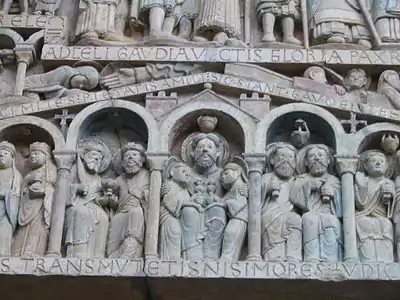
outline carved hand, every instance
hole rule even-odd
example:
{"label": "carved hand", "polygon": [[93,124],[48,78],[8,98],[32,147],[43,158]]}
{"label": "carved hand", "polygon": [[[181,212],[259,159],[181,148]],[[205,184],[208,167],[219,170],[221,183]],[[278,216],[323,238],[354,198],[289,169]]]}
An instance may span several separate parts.
{"label": "carved hand", "polygon": [[272,179],[269,183],[267,188],[267,192],[271,193],[272,192],[277,191],[279,194],[280,188],[280,182],[278,180],[274,179]]}
{"label": "carved hand", "polygon": [[109,75],[105,76],[100,79],[100,84],[105,87],[105,88],[110,89],[116,88],[136,83],[135,69],[123,68],[122,68],[117,71]]}
{"label": "carved hand", "polygon": [[392,182],[388,180],[384,182],[381,187],[381,190],[383,194],[387,194],[393,197],[395,193],[395,188],[393,182]]}
{"label": "carved hand", "polygon": [[321,195],[323,196],[327,196],[331,198],[334,196],[334,191],[331,185],[327,184],[324,184],[321,188]]}
{"label": "carved hand", "polygon": [[321,180],[317,179],[313,179],[310,184],[311,191],[315,192],[320,190],[321,186],[322,188],[323,182]]}
{"label": "carved hand", "polygon": [[334,85],[335,90],[338,95],[342,96],[346,94],[346,91],[344,87],[339,85]]}
{"label": "carved hand", "polygon": [[79,184],[77,187],[77,193],[78,193],[83,196],[86,196],[88,193],[88,188],[89,190],[88,186],[82,185],[84,184]]}

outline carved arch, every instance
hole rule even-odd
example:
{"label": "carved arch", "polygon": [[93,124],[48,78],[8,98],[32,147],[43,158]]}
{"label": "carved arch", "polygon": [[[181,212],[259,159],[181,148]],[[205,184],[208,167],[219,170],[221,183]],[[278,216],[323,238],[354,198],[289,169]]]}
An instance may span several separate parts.
{"label": "carved arch", "polygon": [[354,147],[354,154],[357,154],[363,151],[363,147],[376,136],[382,134],[390,132],[400,134],[400,125],[397,125],[389,123],[375,123],[365,127],[354,135],[351,140]]}
{"label": "carved arch", "polygon": [[87,107],[78,113],[71,123],[67,134],[66,143],[69,149],[75,149],[77,143],[80,137],[80,131],[88,119],[94,116],[101,111],[111,108],[117,108],[129,111],[135,114],[143,120],[147,127],[148,133],[148,143],[147,150],[151,153],[158,152],[158,146],[159,132],[156,120],[154,118],[147,110],[138,104],[122,100],[115,100],[111,101],[104,101],[93,104]]}
{"label": "carved arch", "polygon": [[7,28],[0,28],[0,36],[5,36],[12,40],[14,44],[9,48],[14,48],[17,44],[25,42],[22,36],[15,31],[11,29]]}

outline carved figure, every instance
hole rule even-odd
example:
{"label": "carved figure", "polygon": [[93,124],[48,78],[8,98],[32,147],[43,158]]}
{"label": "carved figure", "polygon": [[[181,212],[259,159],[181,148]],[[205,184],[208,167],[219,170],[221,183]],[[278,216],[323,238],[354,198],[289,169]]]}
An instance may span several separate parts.
{"label": "carved figure", "polygon": [[22,181],[22,177],[16,167],[15,162],[16,150],[14,145],[3,140],[0,144],[0,257],[11,257],[11,250],[13,234],[16,229],[18,221],[18,213],[20,198],[20,190]]}
{"label": "carved figure", "polygon": [[148,170],[143,167],[146,160],[144,146],[133,142],[123,146],[121,150],[123,174],[116,179],[117,187],[116,193],[115,214],[111,219],[107,244],[107,257],[114,258],[136,259],[142,257],[143,249],[145,226],[145,217],[147,206],[150,181],[150,175]]}
{"label": "carved figure", "polygon": [[394,109],[400,109],[400,78],[399,73],[393,70],[385,70],[380,76],[378,82],[377,89],[377,93],[384,95],[390,102]]}
{"label": "carved figure", "polygon": [[162,35],[163,31],[163,26],[167,16],[171,15],[175,6],[177,0],[140,0],[140,7],[139,11],[142,19],[148,20],[148,24],[150,32],[149,33],[150,36],[158,36]]}
{"label": "carved figure", "polygon": [[[0,15],[5,15],[9,14],[11,8],[14,1],[15,0],[2,0],[1,2],[2,6],[2,10],[0,11]],[[18,1],[20,8],[20,14],[27,15],[29,6],[28,0],[18,0]]]}
{"label": "carved figure", "polygon": [[190,203],[191,197],[189,193],[191,180],[192,177],[190,168],[185,164],[172,157],[165,165],[163,172],[164,176],[164,184],[168,187],[163,189],[168,192],[162,195],[162,200],[160,210],[160,258],[163,260],[179,260],[181,257],[181,245],[182,233],[180,219],[182,205]]}
{"label": "carved figure", "polygon": [[[366,48],[371,49],[370,34],[359,6],[358,1],[350,0],[338,0],[334,1],[328,0],[308,0],[309,14],[309,21],[315,44],[334,43],[346,43],[357,44]],[[369,9],[368,0],[362,0],[365,6]]]}
{"label": "carved figure", "polygon": [[298,45],[303,44],[294,36],[295,26],[295,20],[300,20],[301,17],[300,2],[299,0],[257,0],[257,15],[262,25],[264,35],[261,40],[264,42],[275,42],[276,40],[274,33],[275,24],[276,18],[281,19],[282,25],[283,39],[283,43]]}
{"label": "carved figure", "polygon": [[372,17],[377,31],[382,41],[385,42],[396,43],[400,41],[400,0],[373,0],[372,9]]}
{"label": "carved figure", "polygon": [[178,23],[178,37],[180,37],[187,40],[191,40],[194,29],[194,24],[199,15],[200,10],[201,0],[183,0],[183,3],[177,5],[178,11],[177,15]]}
{"label": "carved figure", "polygon": [[357,172],[355,178],[355,196],[357,212],[356,214],[357,230],[357,240],[360,260],[363,262],[379,262],[388,263],[393,262],[394,257],[393,250],[393,243],[394,239],[393,232],[393,227],[390,219],[392,214],[393,200],[395,196],[395,183],[384,175],[388,170],[388,163],[384,153],[376,150],[371,150],[362,154],[360,161],[360,166],[361,172]]}
{"label": "carved figure", "polygon": [[100,140],[92,138],[88,138],[81,141],[78,145],[77,167],[78,183],[72,186],[71,198],[67,206],[65,226],[65,237],[66,253],[67,257],[84,258],[104,258],[106,250],[107,232],[109,224],[109,217],[106,208],[108,204],[109,197],[104,196],[104,191],[100,174],[104,172],[109,167],[111,159],[110,149]]}
{"label": "carved figure", "polygon": [[304,260],[314,262],[336,262],[341,260],[342,238],[341,224],[339,220],[342,215],[341,190],[340,180],[334,176],[328,173],[328,168],[333,162],[333,156],[329,148],[325,145],[313,144],[302,149],[297,157],[297,168],[300,175],[296,176],[295,180],[290,191],[290,201],[302,210],[303,244]]}
{"label": "carved figure", "polygon": [[98,71],[93,67],[89,66],[85,66],[73,68],[68,66],[62,66],[43,74],[27,76],[24,85],[24,93],[33,93],[43,95],[45,99],[56,98],[67,96],[94,89],[98,85],[99,79]]}
{"label": "carved figure", "polygon": [[205,0],[200,2],[202,3],[199,17],[196,27],[197,33],[196,31],[197,37],[193,40],[200,41],[204,41],[212,38],[215,41],[224,42],[229,38],[240,39],[241,35],[241,27],[240,14],[241,8],[239,0]]}
{"label": "carved figure", "polygon": [[356,101],[362,103],[367,103],[369,97],[371,93],[367,91],[371,83],[371,78],[368,77],[366,73],[363,69],[350,69],[346,75],[343,80],[343,83],[346,90],[351,96]]}
{"label": "carved figure", "polygon": [[62,0],[35,0],[34,3],[34,14],[39,15],[43,14],[48,16],[52,16],[55,15],[56,10],[59,8],[61,1]]}
{"label": "carved figure", "polygon": [[120,5],[121,0],[79,0],[79,13],[75,35],[78,39],[83,39],[87,38],[92,39],[101,39],[115,41],[120,41],[124,40],[124,36],[118,36],[116,28],[116,20],[118,5]]}
{"label": "carved figure", "polygon": [[21,191],[20,206],[18,216],[18,226],[12,247],[12,256],[35,257],[39,257],[44,256],[47,246],[50,229],[51,215],[57,173],[56,168],[52,160],[51,148],[46,143],[36,142],[30,145],[30,152],[29,159],[31,167],[31,171],[24,177],[21,187]]}
{"label": "carved figure", "polygon": [[295,77],[294,81],[294,85],[302,89],[317,92],[323,95],[331,96],[336,97],[342,96],[346,94],[346,91],[344,87],[336,84],[330,85],[326,77],[326,72],[322,67],[318,66],[312,66],[307,68],[303,76],[305,78],[299,77]]}
{"label": "carved figure", "polygon": [[226,205],[228,213],[229,219],[224,232],[222,245],[221,260],[232,261],[237,261],[239,259],[247,231],[248,215],[248,205],[247,201],[248,193],[247,183],[248,184],[247,170],[237,163],[229,163],[225,166],[221,176],[221,181],[223,186],[227,191],[223,197],[223,201]]}
{"label": "carved figure", "polygon": [[265,261],[302,261],[302,220],[299,214],[296,213],[294,204],[289,199],[291,187],[293,186],[296,167],[296,150],[292,145],[284,143],[275,143],[268,146],[267,151],[267,160],[273,170],[263,175],[262,182],[262,210],[261,214],[262,226],[262,256]]}

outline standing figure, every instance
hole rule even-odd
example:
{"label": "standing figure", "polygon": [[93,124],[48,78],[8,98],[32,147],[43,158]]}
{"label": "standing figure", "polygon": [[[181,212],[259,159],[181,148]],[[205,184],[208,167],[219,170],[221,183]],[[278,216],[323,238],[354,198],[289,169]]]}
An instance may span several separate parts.
{"label": "standing figure", "polygon": [[143,253],[143,248],[145,228],[145,217],[147,210],[150,180],[150,175],[148,170],[143,167],[146,161],[144,146],[136,143],[132,142],[123,146],[121,150],[123,174],[116,179],[117,187],[116,193],[117,197],[114,205],[116,209],[115,214],[111,219],[107,244],[107,257],[114,258],[137,259],[142,257]]}
{"label": "standing figure", "polygon": [[0,144],[0,257],[11,257],[11,250],[13,234],[16,229],[18,220],[18,212],[21,194],[20,193],[22,178],[15,164],[16,150],[14,145],[3,140]]}
{"label": "standing figure", "polygon": [[171,15],[175,6],[175,0],[140,0],[139,14],[141,19],[146,20],[149,27],[149,35],[153,37],[162,35],[164,23],[167,17]]}
{"label": "standing figure", "polygon": [[200,9],[201,0],[183,0],[183,3],[179,5],[181,6],[179,14],[178,25],[178,36],[182,38],[187,40],[191,40],[195,25],[195,22],[199,15]]}
{"label": "standing figure", "polygon": [[264,35],[261,40],[263,42],[275,42],[276,40],[274,30],[276,22],[276,18],[280,18],[282,23],[283,43],[299,45],[303,43],[297,39],[294,34],[295,30],[295,22],[301,19],[301,13],[299,0],[257,0],[257,15],[262,25]]}
{"label": "standing figure", "polygon": [[[2,8],[0,11],[0,15],[5,15],[9,14],[11,8],[14,1],[14,0],[1,0]],[[29,6],[28,0],[18,0],[18,2],[20,6],[20,14],[25,15],[27,15]]]}
{"label": "standing figure", "polygon": [[385,174],[388,169],[388,163],[384,153],[377,150],[371,150],[362,154],[360,164],[362,172],[357,172],[355,178],[355,194],[357,213],[356,212],[357,234],[357,241],[359,252],[360,262],[374,262],[389,263],[394,261],[393,246],[394,237],[393,236],[393,229],[390,212],[395,194],[395,186],[393,181],[387,178]]}
{"label": "standing figure", "polygon": [[120,41],[124,40],[124,37],[118,36],[116,28],[116,20],[118,7],[121,0],[79,0],[79,13],[75,35],[79,39],[91,38],[92,39],[101,39],[115,41]]}
{"label": "standing figure", "polygon": [[191,180],[191,172],[188,166],[183,163],[179,162],[172,157],[167,163],[164,169],[164,182],[166,193],[162,195],[162,200],[160,210],[160,256],[161,260],[175,261],[181,259],[181,248],[182,232],[180,220],[181,211],[183,204],[189,204],[191,198],[189,193]]}
{"label": "standing figure", "polygon": [[380,37],[382,42],[395,43],[400,42],[400,0],[373,0],[372,13],[373,20],[377,31]]}
{"label": "standing figure", "polygon": [[[307,0],[309,9],[308,11],[310,28],[313,34],[316,44],[335,43],[346,43],[357,44],[368,49],[372,47],[370,40],[370,33],[357,1],[349,0]],[[370,9],[369,0],[362,0],[367,9]]]}
{"label": "standing figure", "polygon": [[229,38],[240,39],[242,30],[240,14],[241,10],[240,0],[203,0],[202,3],[198,23],[197,21],[196,30],[197,30],[195,40],[198,41],[212,40],[220,42],[224,42]]}
{"label": "standing figure", "polygon": [[65,239],[66,253],[67,257],[76,258],[104,258],[105,254],[107,234],[109,223],[109,217],[104,207],[108,205],[108,201],[104,196],[100,173],[101,174],[110,166],[111,156],[108,146],[98,139],[89,138],[81,141],[78,145],[77,167],[78,183],[72,186],[71,199],[67,203],[65,226]]}
{"label": "standing figure", "polygon": [[39,15],[54,16],[56,11],[59,7],[61,2],[61,0],[37,0],[32,2],[34,2],[34,13],[35,15]]}
{"label": "standing figure", "polygon": [[340,180],[334,176],[328,173],[329,166],[333,163],[333,156],[329,148],[325,145],[313,144],[302,149],[297,158],[299,174],[295,179],[290,192],[290,200],[303,211],[302,221],[303,225],[303,244],[304,260],[308,262],[337,262],[341,260],[342,252],[342,235],[341,224],[339,218],[342,217],[341,188]]}
{"label": "standing figure", "polygon": [[56,167],[52,161],[51,148],[46,143],[36,142],[30,145],[30,152],[29,159],[31,170],[23,179],[21,187],[21,192],[20,207],[18,217],[18,227],[12,248],[12,256],[35,257],[40,257],[44,256],[46,252],[50,229],[51,216],[57,172]]}
{"label": "standing figure", "polygon": [[221,260],[231,261],[235,261],[239,260],[243,246],[247,231],[248,217],[248,180],[246,172],[242,166],[236,163],[228,163],[224,168],[221,175],[221,180],[222,184],[227,191],[223,198],[223,202],[226,204],[229,218],[229,220],[224,232],[221,255]]}
{"label": "standing figure", "polygon": [[294,182],[294,178],[296,165],[296,154],[297,150],[291,145],[286,143],[275,143],[269,146],[267,153],[268,162],[274,170],[264,175],[262,179],[262,209],[261,213],[262,231],[262,256],[265,261],[302,261],[302,220],[299,214],[296,213],[294,205],[289,199],[290,190]]}

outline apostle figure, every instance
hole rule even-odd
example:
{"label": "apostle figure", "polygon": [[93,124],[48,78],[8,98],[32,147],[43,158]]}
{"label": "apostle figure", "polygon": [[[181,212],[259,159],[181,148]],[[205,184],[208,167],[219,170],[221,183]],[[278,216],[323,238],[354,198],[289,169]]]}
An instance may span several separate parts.
{"label": "apostle figure", "polygon": [[248,193],[248,183],[247,172],[242,166],[237,163],[228,163],[224,168],[221,175],[221,181],[223,186],[227,191],[223,198],[223,202],[226,204],[229,218],[229,220],[224,232],[221,255],[221,260],[231,261],[235,261],[239,260],[243,246],[247,231],[248,217],[248,205],[247,201]]}
{"label": "apostle figure", "polygon": [[375,24],[376,29],[382,41],[382,42],[395,43],[400,42],[400,0],[373,0],[372,13],[373,20]]}
{"label": "apostle figure", "polygon": [[340,180],[334,176],[328,173],[329,168],[333,162],[333,156],[330,149],[326,145],[314,144],[302,149],[297,158],[298,171],[300,175],[296,177],[290,192],[290,199],[296,206],[300,207],[303,213],[302,220],[303,226],[303,244],[304,260],[310,262],[337,262],[341,260],[342,250],[342,235],[341,224],[339,220],[342,215],[341,190]]}
{"label": "apostle figure", "polygon": [[55,15],[56,10],[58,9],[61,3],[61,0],[35,0],[34,3],[34,14],[37,15],[42,15],[51,16]]}
{"label": "apostle figure", "polygon": [[183,204],[189,204],[191,197],[189,193],[191,180],[191,171],[187,165],[174,158],[170,158],[164,169],[164,185],[169,186],[162,189],[166,191],[166,193],[162,195],[162,200],[160,210],[160,258],[163,260],[179,260],[181,257],[181,245],[182,233],[180,219],[181,211]]}
{"label": "apostle figure", "polygon": [[[370,34],[357,1],[347,0],[307,0],[309,9],[309,20],[310,28],[313,34],[316,44],[333,43],[347,43],[356,44],[365,48],[371,49]],[[369,0],[362,0],[367,9],[369,9],[371,5],[368,5]]]}
{"label": "apostle figure", "polygon": [[68,66],[62,66],[43,74],[32,75],[26,77],[24,85],[24,91],[27,96],[32,93],[43,95],[45,99],[56,98],[62,97],[82,92],[82,90],[88,91],[93,89],[99,84],[99,75],[97,70],[93,67],[89,66],[85,66],[73,68]]}
{"label": "apostle figure", "polygon": [[30,152],[29,159],[31,170],[24,178],[22,182],[21,189],[20,207],[18,217],[18,227],[12,247],[12,256],[35,257],[39,257],[44,256],[46,252],[50,229],[51,216],[57,172],[56,167],[52,161],[51,148],[46,143],[36,142],[30,145]]}
{"label": "apostle figure", "polygon": [[150,180],[150,174],[148,170],[144,168],[146,160],[144,147],[138,143],[132,142],[123,146],[121,150],[123,174],[116,179],[117,187],[116,196],[117,194],[116,203],[114,203],[115,213],[111,220],[108,237],[107,246],[107,257],[114,258],[137,259],[142,257],[143,253],[143,248],[145,228],[145,217],[147,210]]}
{"label": "apostle figure", "polygon": [[400,109],[400,77],[398,72],[394,70],[385,70],[380,76],[378,82],[377,89],[377,93],[384,95],[389,101],[392,107],[398,110]]}
{"label": "apostle figure", "polygon": [[281,19],[282,25],[283,39],[283,43],[298,45],[303,43],[297,39],[294,34],[295,30],[295,24],[296,20],[301,20],[301,15],[300,4],[299,0],[257,0],[257,14],[260,21],[262,25],[264,35],[260,41],[267,42],[275,42],[276,40],[274,33],[275,24],[276,18]]}
{"label": "apostle figure", "polygon": [[65,225],[65,237],[66,253],[67,257],[82,258],[104,258],[106,250],[107,232],[109,224],[109,217],[105,208],[108,204],[107,200],[104,196],[100,174],[110,166],[111,156],[109,148],[100,140],[93,138],[89,138],[81,141],[78,145],[77,169],[78,183],[72,186],[71,198],[67,205]]}
{"label": "apostle figure", "polygon": [[22,178],[15,165],[16,150],[14,145],[3,140],[0,144],[0,257],[11,257],[11,249],[13,234],[17,226],[18,218],[18,213],[20,198],[20,191]]}
{"label": "apostle figure", "polygon": [[390,212],[395,194],[395,183],[385,176],[388,169],[388,163],[384,153],[377,150],[371,150],[362,154],[360,161],[360,167],[363,172],[357,172],[355,178],[355,194],[357,213],[356,212],[357,234],[357,241],[359,252],[359,257],[361,262],[376,262],[389,263],[394,261],[393,246],[394,238]]}
{"label": "apostle figure", "polygon": [[286,143],[275,143],[270,145],[267,150],[267,158],[268,162],[273,169],[272,172],[263,175],[262,184],[262,210],[261,214],[262,228],[262,256],[265,261],[302,261],[302,220],[299,214],[295,212],[295,207],[289,198],[290,189],[293,185],[296,165],[296,154],[297,150],[291,145]]}

